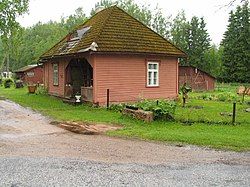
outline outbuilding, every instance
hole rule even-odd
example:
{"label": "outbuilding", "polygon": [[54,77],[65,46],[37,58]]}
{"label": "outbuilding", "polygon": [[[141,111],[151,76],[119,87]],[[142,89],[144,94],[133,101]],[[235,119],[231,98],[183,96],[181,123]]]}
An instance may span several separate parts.
{"label": "outbuilding", "polygon": [[31,64],[33,65],[28,65],[21,68],[15,71],[17,78],[23,81],[24,83],[29,84],[43,84],[43,66],[41,65],[35,64]]}
{"label": "outbuilding", "polygon": [[137,101],[143,99],[177,98],[178,92],[178,57],[186,57],[186,54],[171,43],[143,24],[116,6],[112,6],[99,12],[66,36],[57,44],[41,56],[40,60],[44,65],[44,84],[50,94],[64,98],[72,98],[76,94],[82,94],[82,100],[102,105],[106,104],[107,98],[107,92],[109,89],[109,102],[120,102]]}
{"label": "outbuilding", "polygon": [[190,86],[191,86],[193,90],[214,90],[215,86],[215,81],[216,81],[215,77],[210,74],[195,67],[190,65],[191,66],[179,66],[179,86],[183,85],[185,82]]}

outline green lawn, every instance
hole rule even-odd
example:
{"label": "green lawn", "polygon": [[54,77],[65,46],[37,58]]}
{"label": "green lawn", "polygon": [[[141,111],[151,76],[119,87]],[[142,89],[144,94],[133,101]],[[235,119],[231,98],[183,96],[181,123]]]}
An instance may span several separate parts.
{"label": "green lawn", "polygon": [[[120,130],[106,133],[111,136],[128,137],[149,140],[170,142],[180,144],[191,144],[203,146],[207,146],[213,148],[241,151],[250,151],[250,114],[243,110],[250,106],[248,105],[237,104],[237,110],[236,125],[225,125],[224,122],[230,122],[232,117],[226,116],[221,116],[219,112],[231,112],[232,108],[232,102],[209,101],[200,99],[191,98],[188,103],[188,106],[203,106],[203,109],[195,109],[191,107],[182,108],[180,102],[178,105],[175,118],[177,122],[168,122],[158,121],[150,123],[145,123],[141,121],[122,116],[120,113],[113,111],[109,111],[104,108],[95,108],[87,105],[73,106],[65,104],[59,99],[53,97],[42,95],[37,95],[27,94],[27,88],[19,89],[9,88],[11,89],[5,89],[0,86],[0,95],[18,103],[23,106],[31,108],[51,117],[56,120],[83,121],[116,124],[120,124],[124,126],[124,128]],[[191,96],[195,96],[200,93],[192,93]],[[191,123],[183,123],[180,121],[193,122]]]}

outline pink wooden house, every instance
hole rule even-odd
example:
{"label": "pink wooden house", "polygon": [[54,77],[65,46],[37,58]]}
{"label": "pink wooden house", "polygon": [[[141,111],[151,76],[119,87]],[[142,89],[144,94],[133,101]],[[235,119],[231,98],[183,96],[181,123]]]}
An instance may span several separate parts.
{"label": "pink wooden house", "polygon": [[110,102],[121,102],[136,101],[142,98],[148,99],[171,98],[176,98],[178,94],[178,57],[186,57],[186,54],[168,41],[119,8],[114,6],[99,12],[66,36],[58,43],[48,51],[41,56],[40,60],[44,65],[44,84],[50,94],[64,98],[70,98],[80,92],[83,100],[102,105],[106,104],[107,96],[107,89],[109,89],[110,95]]}

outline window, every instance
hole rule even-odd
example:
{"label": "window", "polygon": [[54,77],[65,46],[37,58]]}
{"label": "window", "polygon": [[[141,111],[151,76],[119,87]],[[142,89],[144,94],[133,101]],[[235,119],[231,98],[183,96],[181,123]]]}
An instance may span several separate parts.
{"label": "window", "polygon": [[27,71],[27,76],[30,77],[34,77],[34,72],[32,71],[28,72]]}
{"label": "window", "polygon": [[147,67],[147,86],[159,86],[159,63],[157,62],[148,62]]}
{"label": "window", "polygon": [[53,85],[57,86],[58,84],[59,86],[58,75],[58,65],[59,64],[55,63],[53,65]]}

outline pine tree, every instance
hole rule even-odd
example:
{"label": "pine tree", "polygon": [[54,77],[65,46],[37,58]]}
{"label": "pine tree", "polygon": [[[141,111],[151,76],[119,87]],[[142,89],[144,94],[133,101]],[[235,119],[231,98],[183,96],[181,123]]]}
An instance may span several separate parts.
{"label": "pine tree", "polygon": [[[189,45],[188,47],[189,41],[189,27],[185,14],[185,13],[182,9],[182,11],[177,14],[177,15],[173,20],[172,26],[171,29],[171,39],[173,43],[174,44],[181,49],[186,52],[188,51]],[[185,60],[181,60],[181,65],[186,65],[186,61]]]}
{"label": "pine tree", "polygon": [[229,82],[250,82],[250,64],[249,60],[250,54],[250,35],[249,12],[249,7],[247,1],[242,7],[238,6],[235,12],[232,11],[230,12],[229,23],[227,30],[224,35],[224,38],[222,42],[223,47],[224,47],[222,59],[223,63],[223,68],[222,77],[224,81]]}
{"label": "pine tree", "polygon": [[205,69],[207,68],[205,60],[205,55],[206,51],[210,48],[210,40],[209,35],[206,29],[206,25],[204,20],[205,19],[196,17],[196,16],[192,17],[191,21],[189,23],[186,19],[184,11],[182,11],[174,18],[172,28],[171,30],[172,40],[175,45],[180,48],[187,53],[189,58],[187,59],[183,59],[180,61],[181,65],[192,65],[196,67],[200,68],[206,71],[210,71],[209,69]]}
{"label": "pine tree", "polygon": [[205,62],[204,65],[203,64],[205,70],[209,73],[214,76],[218,79],[220,78],[219,76],[221,71],[222,65],[222,60],[221,60],[223,48],[221,47],[218,48],[216,45],[212,45],[210,49],[205,52],[204,59]]}
{"label": "pine tree", "polygon": [[208,32],[207,34],[206,25],[204,19],[202,18],[199,19],[198,17],[194,16],[189,24],[189,35],[190,33],[189,40],[189,44],[188,53],[190,56],[189,60],[189,64],[204,70],[207,71],[210,71],[206,69],[205,54],[205,53],[210,47],[210,40]]}

